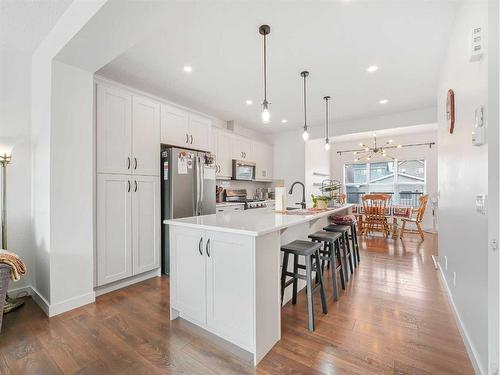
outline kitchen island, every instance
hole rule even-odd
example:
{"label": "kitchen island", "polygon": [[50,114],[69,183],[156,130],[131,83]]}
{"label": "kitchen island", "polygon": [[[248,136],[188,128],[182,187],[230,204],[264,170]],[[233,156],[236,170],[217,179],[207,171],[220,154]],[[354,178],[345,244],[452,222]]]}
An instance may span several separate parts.
{"label": "kitchen island", "polygon": [[[269,209],[258,209],[215,214],[163,221],[170,228],[170,319],[183,318],[226,340],[252,354],[255,366],[281,337],[280,275],[281,245],[297,239],[306,239],[310,233],[320,230],[328,224],[328,215],[349,213],[351,204],[323,211],[297,210],[282,214]],[[289,290],[284,301],[291,299]]]}

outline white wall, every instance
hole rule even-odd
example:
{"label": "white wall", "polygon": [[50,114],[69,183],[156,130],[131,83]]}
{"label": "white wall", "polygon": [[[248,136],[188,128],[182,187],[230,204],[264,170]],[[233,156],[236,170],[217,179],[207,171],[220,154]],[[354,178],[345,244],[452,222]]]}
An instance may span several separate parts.
{"label": "white wall", "polygon": [[[426,192],[432,198],[437,196],[438,175],[437,166],[438,147],[436,145],[431,148],[424,146],[388,150],[387,154],[400,160],[422,159],[426,159]],[[346,142],[336,142],[335,137],[333,140],[333,146],[331,150],[331,170],[332,178],[336,179],[343,183],[343,168],[345,163],[352,163],[355,157],[352,153],[344,153],[340,155],[336,152],[342,150],[359,149],[359,143],[371,145],[373,141],[372,137]],[[391,138],[394,145],[405,144],[433,142],[437,141],[437,132],[426,132],[421,133],[380,137],[377,140],[379,144],[383,144]],[[429,202],[426,211],[422,227],[426,230],[432,229],[433,225],[432,208]],[[374,158],[370,162],[387,161],[384,157]]]}
{"label": "white wall", "polygon": [[[471,133],[474,123],[474,111],[477,106],[487,104],[488,96],[488,51],[480,62],[469,62],[469,37],[473,27],[482,26],[486,32],[488,21],[488,2],[463,2],[459,8],[437,92],[438,115],[439,169],[438,185],[439,193],[439,252],[440,264],[466,337],[466,343],[472,354],[472,359],[478,373],[486,374],[488,370],[488,242],[488,217],[475,211],[475,194],[488,194],[488,145],[474,147],[471,143]],[[449,134],[445,118],[446,94],[449,88],[454,89],[456,104],[456,121],[454,134]],[[454,274],[456,274],[456,286],[454,282]],[[495,123],[488,126],[499,126]]]}
{"label": "white wall", "polygon": [[56,271],[51,273],[51,314],[65,309],[65,304],[73,304],[76,297],[80,304],[94,301],[93,281],[94,271],[93,255],[94,239],[93,211],[94,171],[94,124],[93,119],[94,85],[93,74],[78,68],[54,60],[52,72],[52,107],[50,168],[51,166],[51,205],[50,209],[51,223],[50,269]]}
{"label": "white wall", "polygon": [[9,290],[18,289],[28,286],[34,277],[35,269],[32,256],[31,217],[31,144],[30,140],[31,128],[30,120],[31,109],[30,102],[31,56],[25,52],[6,46],[0,46],[0,59],[1,63],[0,76],[0,137],[15,137],[18,141],[13,151],[12,161],[7,170],[8,249],[19,255],[27,265],[28,273],[17,283],[10,283]]}
{"label": "white wall", "polygon": [[[274,145],[273,176],[274,180],[283,180],[285,186],[288,190],[293,182],[298,181],[305,182],[305,143],[302,138],[302,131],[292,131],[274,135],[273,142]],[[287,206],[295,206],[297,202],[301,202],[302,198],[301,186],[296,186],[292,195],[287,195]]]}
{"label": "white wall", "polygon": [[[378,131],[382,129],[391,129],[418,125],[436,123],[436,107],[427,107],[401,112],[389,113],[382,115],[365,117],[353,119],[338,121],[334,119],[330,123],[330,137],[333,137],[370,131],[368,132]],[[310,129],[310,138],[324,138],[325,130],[323,124],[317,126],[315,123]]]}
{"label": "white wall", "polygon": [[[68,155],[64,147],[60,150],[52,149],[52,142],[61,147],[58,131],[63,131],[62,125],[55,123],[52,129],[52,119],[61,116],[58,121],[64,118],[65,109],[52,107],[52,60],[95,14],[105,2],[105,0],[96,0],[92,1],[76,1],[72,3],[32,56],[31,73],[32,157],[32,223],[33,227],[35,278],[32,284],[35,299],[48,315],[59,313],[61,306],[51,309],[51,305],[60,304],[63,296],[73,294],[74,298],[67,302],[66,306],[78,307],[79,301],[80,282],[69,274],[72,268],[78,268],[80,264],[73,262],[79,258],[64,253],[58,254],[58,244],[61,237],[57,237],[53,247],[51,235],[58,234],[59,227],[53,226],[52,220],[60,224],[60,207],[62,195],[54,194],[58,181],[58,173],[65,167],[57,164],[61,162],[59,151],[64,152],[64,158],[72,158],[82,160],[81,155]],[[67,272],[56,268],[62,264],[71,265]],[[75,87],[74,99],[81,100],[79,88]],[[54,258],[57,256],[67,257],[60,262]],[[55,276],[59,272],[69,277],[63,278]],[[66,288],[64,293],[57,292],[57,288]],[[88,253],[92,256],[93,248],[88,248]],[[92,106],[85,109],[92,113]],[[82,112],[75,112],[75,116],[80,116]],[[68,103],[64,103],[70,108],[75,108]],[[84,176],[83,181],[87,181],[88,176]],[[82,156],[89,155],[87,150]],[[59,96],[53,98],[59,102]],[[87,125],[92,129],[92,122]],[[64,93],[71,97],[70,92]],[[56,179],[52,180],[53,172]],[[54,287],[55,295],[51,294]],[[52,216],[52,209],[56,210]],[[74,152],[82,150],[77,148]]]}
{"label": "white wall", "polygon": [[[324,147],[325,143],[324,139],[315,139],[313,140],[308,140],[305,144],[305,174],[306,198],[307,206],[310,207],[313,205],[311,197],[311,194],[320,194],[319,188],[313,184],[319,183],[328,178],[331,173],[330,160],[330,154],[332,150],[327,151]],[[316,173],[323,174],[329,176],[320,176],[313,174]]]}

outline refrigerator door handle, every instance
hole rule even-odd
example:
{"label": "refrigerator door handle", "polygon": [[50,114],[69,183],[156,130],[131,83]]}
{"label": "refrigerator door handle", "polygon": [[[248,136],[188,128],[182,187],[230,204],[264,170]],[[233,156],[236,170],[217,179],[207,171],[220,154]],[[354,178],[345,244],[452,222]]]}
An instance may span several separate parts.
{"label": "refrigerator door handle", "polygon": [[198,216],[199,214],[199,204],[200,198],[199,200],[200,184],[200,169],[199,171],[200,166],[199,161],[199,157],[196,157],[195,159],[196,169],[195,167],[196,175],[196,193],[195,212],[195,216]]}
{"label": "refrigerator door handle", "polygon": [[201,184],[200,191],[200,203],[201,207],[200,211],[203,210],[203,206],[204,190],[204,164],[201,163],[202,158],[200,158],[200,186]]}

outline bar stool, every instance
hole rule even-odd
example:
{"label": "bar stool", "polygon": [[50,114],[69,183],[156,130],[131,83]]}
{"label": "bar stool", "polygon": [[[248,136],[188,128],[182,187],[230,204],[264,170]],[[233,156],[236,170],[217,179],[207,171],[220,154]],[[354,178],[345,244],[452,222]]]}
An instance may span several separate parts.
{"label": "bar stool", "polygon": [[[314,331],[314,325],[313,292],[319,288],[323,313],[326,314],[328,312],[320,262],[320,256],[319,251],[322,244],[301,240],[297,240],[280,247],[284,254],[281,278],[281,305],[283,304],[283,300],[285,288],[293,283],[293,291],[292,304],[296,304],[297,300],[297,289],[298,279],[306,280],[308,310],[308,327],[310,332]],[[288,261],[290,253],[294,256],[293,263],[293,272],[288,272]],[[312,281],[312,272],[316,272],[316,276],[320,284],[313,288]],[[298,256],[305,256],[305,265],[298,264]],[[299,269],[306,269],[306,275],[297,273]],[[286,281],[288,275],[291,279]]]}
{"label": "bar stool", "polygon": [[327,267],[331,269],[333,289],[333,297],[336,302],[339,298],[339,293],[337,281],[337,273],[340,273],[341,284],[343,289],[345,290],[345,269],[342,263],[342,258],[340,254],[340,239],[342,235],[341,233],[319,231],[308,236],[313,242],[323,243],[323,248],[320,252],[322,263],[321,268],[323,272],[325,262],[327,262]]}
{"label": "bar stool", "polygon": [[352,244],[353,253],[355,254],[355,262],[359,265],[360,261],[360,257],[358,241],[357,232],[357,220],[355,215],[337,215],[331,217],[332,223],[339,225],[346,225],[350,226],[350,237]]}
{"label": "bar stool", "polygon": [[[350,273],[353,274],[353,258],[354,260],[354,266],[357,267],[356,260],[355,256],[351,252],[349,241],[349,234],[348,234],[350,227],[346,225],[342,225],[330,224],[322,229],[328,232],[337,232],[342,234],[340,239],[346,261],[347,262],[348,260]],[[349,277],[346,277],[347,282]]]}

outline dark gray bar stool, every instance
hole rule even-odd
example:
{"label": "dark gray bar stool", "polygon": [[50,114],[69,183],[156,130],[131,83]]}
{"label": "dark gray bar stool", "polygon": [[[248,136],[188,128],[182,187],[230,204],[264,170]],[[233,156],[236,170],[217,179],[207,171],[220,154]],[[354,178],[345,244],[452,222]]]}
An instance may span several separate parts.
{"label": "dark gray bar stool", "polygon": [[[342,234],[341,240],[342,246],[344,250],[344,256],[346,257],[346,261],[348,260],[349,264],[349,268],[351,275],[353,272],[353,259],[354,261],[354,267],[357,267],[356,259],[355,255],[352,254],[350,245],[349,240],[349,234],[350,226],[344,225],[331,224],[323,228],[325,231],[332,232],[338,232]],[[347,280],[348,282],[348,277]]]}
{"label": "dark gray bar stool", "polygon": [[[328,311],[320,263],[320,256],[319,252],[321,244],[308,241],[297,240],[280,247],[284,254],[281,278],[281,305],[283,304],[283,300],[285,288],[293,283],[293,291],[292,304],[296,304],[297,300],[297,290],[298,278],[306,281],[308,309],[308,327],[310,332],[314,331],[314,325],[313,292],[319,288],[322,306],[322,310],[325,315]],[[293,263],[293,272],[288,272],[288,262],[290,253],[294,256]],[[313,288],[312,272],[316,272],[316,276],[320,284]],[[305,256],[305,265],[298,264],[298,256]],[[299,274],[298,269],[305,269],[307,275]],[[288,275],[291,279],[286,281]]]}
{"label": "dark gray bar stool", "polygon": [[350,226],[350,233],[349,237],[351,241],[352,245],[352,249],[354,257],[355,266],[359,265],[360,261],[360,256],[358,240],[357,235],[357,220],[355,215],[350,214],[348,215],[338,215],[330,217],[332,224],[339,225],[345,225]]}
{"label": "dark gray bar stool", "polygon": [[333,297],[336,302],[339,298],[339,293],[337,281],[337,273],[340,273],[341,284],[343,289],[345,290],[345,268],[342,263],[342,258],[340,252],[340,239],[342,235],[341,233],[333,232],[319,231],[308,236],[311,240],[319,243],[323,243],[323,248],[320,252],[322,263],[321,268],[323,271],[325,262],[327,262],[327,267],[331,269],[333,289]]}

